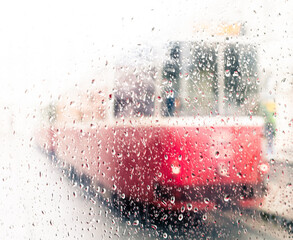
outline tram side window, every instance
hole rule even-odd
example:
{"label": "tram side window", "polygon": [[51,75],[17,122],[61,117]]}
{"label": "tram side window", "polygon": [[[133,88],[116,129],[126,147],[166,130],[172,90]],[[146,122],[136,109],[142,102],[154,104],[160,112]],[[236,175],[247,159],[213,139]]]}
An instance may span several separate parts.
{"label": "tram side window", "polygon": [[115,92],[114,109],[114,116],[119,118],[122,117],[133,117],[152,116],[154,112],[155,88],[155,69],[151,67],[142,69],[127,67],[129,68],[120,68],[115,84],[116,94]]}
{"label": "tram side window", "polygon": [[56,121],[60,124],[72,124],[76,123],[81,122],[82,118],[81,106],[80,102],[80,95],[74,94],[76,93],[67,92],[67,93],[61,96],[60,95],[59,101],[56,108]]}
{"label": "tram side window", "polygon": [[102,120],[106,118],[106,106],[105,102],[106,96],[105,92],[101,91],[98,91],[94,92],[89,92],[86,94],[82,96],[81,107],[80,105],[81,113],[81,121],[86,122],[94,122],[97,120]]}
{"label": "tram side window", "polygon": [[255,48],[253,46],[245,45],[229,45],[225,50],[224,54],[225,58],[225,69],[224,110],[224,114],[229,115],[253,115],[258,112],[257,97],[258,90],[257,83],[257,57]]}
{"label": "tram side window", "polygon": [[105,93],[97,90],[96,92],[90,92],[78,94],[78,96],[70,95],[70,94],[63,96],[60,102],[57,107],[57,120],[60,124],[62,122],[67,124],[83,122],[89,122],[93,123],[97,121],[97,120],[101,120],[105,119],[106,115],[106,111],[104,101],[105,97]]}

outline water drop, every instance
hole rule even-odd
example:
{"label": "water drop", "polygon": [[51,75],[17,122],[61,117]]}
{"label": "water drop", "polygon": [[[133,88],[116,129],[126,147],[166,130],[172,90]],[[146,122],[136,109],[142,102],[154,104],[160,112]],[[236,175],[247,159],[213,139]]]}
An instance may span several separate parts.
{"label": "water drop", "polygon": [[155,231],[157,228],[157,226],[153,224],[152,223],[151,228],[153,228]]}
{"label": "water drop", "polygon": [[187,206],[188,211],[192,210],[192,204],[190,203],[188,203]]}
{"label": "water drop", "polygon": [[225,76],[228,77],[230,77],[231,73],[230,75],[230,70],[226,70],[225,72]]}
{"label": "water drop", "polygon": [[231,200],[230,197],[229,193],[228,195],[227,193],[224,198],[224,201],[227,202]]}
{"label": "water drop", "polygon": [[133,223],[134,226],[137,226],[139,224],[139,220],[135,220]]}
{"label": "water drop", "polygon": [[239,75],[240,74],[236,71],[235,72],[234,70],[233,77],[238,77]]}
{"label": "water drop", "polygon": [[182,205],[181,210],[182,213],[185,212],[185,207],[183,206]]}

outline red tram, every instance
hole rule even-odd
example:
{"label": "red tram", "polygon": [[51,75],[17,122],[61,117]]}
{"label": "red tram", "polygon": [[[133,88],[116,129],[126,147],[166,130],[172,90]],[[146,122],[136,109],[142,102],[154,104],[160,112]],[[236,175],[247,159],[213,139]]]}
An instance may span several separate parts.
{"label": "red tram", "polygon": [[44,131],[42,144],[47,150],[52,151],[64,164],[74,168],[78,174],[90,177],[92,186],[105,188],[107,191],[141,203],[152,204],[158,207],[170,210],[196,211],[206,211],[222,205],[232,205],[246,207],[259,206],[264,194],[264,179],[268,169],[262,150],[263,119],[259,116],[259,80],[257,74],[257,58],[256,47],[250,44],[229,41],[208,43],[200,42],[172,42],[168,47],[168,52],[162,64],[158,64],[158,58],[148,61],[138,60],[133,64],[127,63],[117,64],[113,89],[110,84],[105,88],[93,91],[89,89],[76,97],[63,95],[56,106],[55,121]]}

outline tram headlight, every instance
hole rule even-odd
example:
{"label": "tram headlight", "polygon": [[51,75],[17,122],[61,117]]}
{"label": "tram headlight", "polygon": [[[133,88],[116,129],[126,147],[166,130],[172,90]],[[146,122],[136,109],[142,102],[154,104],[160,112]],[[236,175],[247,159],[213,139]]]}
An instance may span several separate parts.
{"label": "tram headlight", "polygon": [[180,166],[174,166],[172,163],[171,167],[172,171],[172,174],[177,175],[179,174],[181,170]]}

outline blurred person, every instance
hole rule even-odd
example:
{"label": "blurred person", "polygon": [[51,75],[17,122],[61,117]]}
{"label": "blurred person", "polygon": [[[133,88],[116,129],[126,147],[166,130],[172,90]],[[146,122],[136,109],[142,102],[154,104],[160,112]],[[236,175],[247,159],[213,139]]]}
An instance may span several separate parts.
{"label": "blurred person", "polygon": [[276,132],[276,124],[274,115],[275,111],[275,103],[273,102],[268,102],[264,104],[263,103],[262,109],[263,115],[264,113],[265,126],[264,130],[265,132],[265,136],[267,140],[267,152],[269,159],[273,158],[274,150],[274,139]]}

